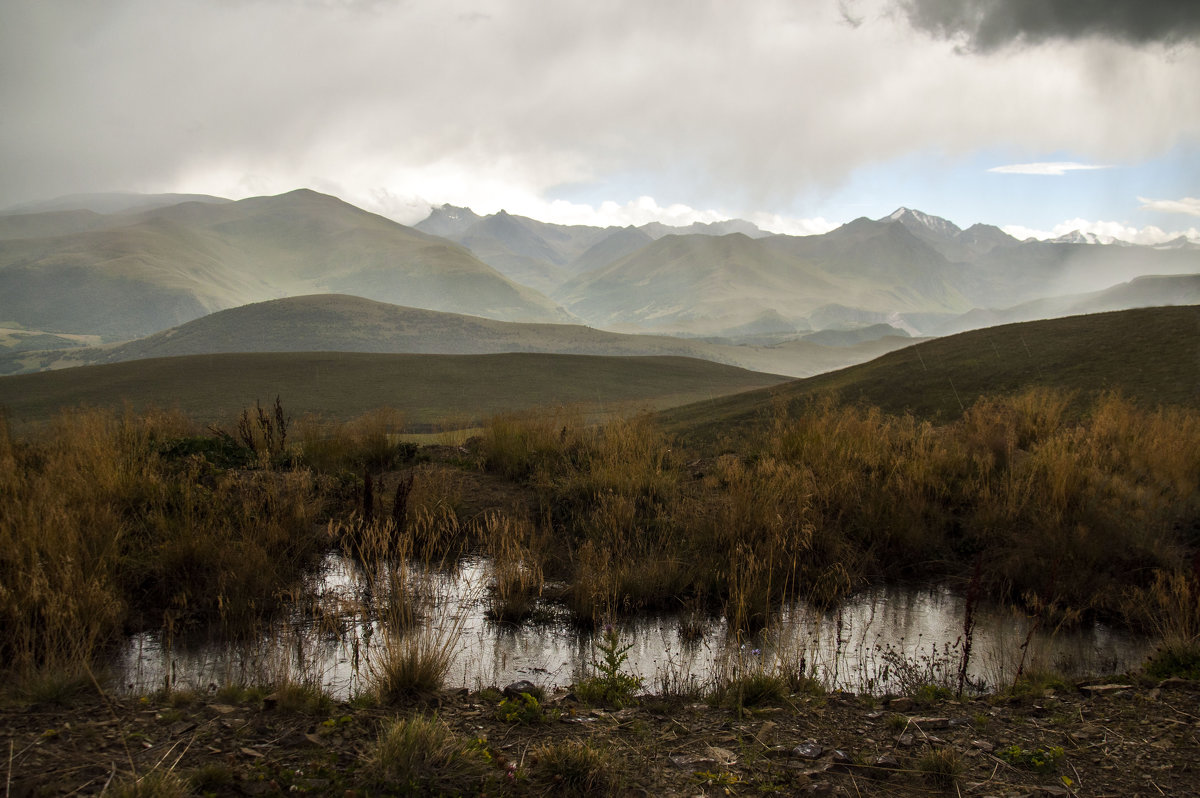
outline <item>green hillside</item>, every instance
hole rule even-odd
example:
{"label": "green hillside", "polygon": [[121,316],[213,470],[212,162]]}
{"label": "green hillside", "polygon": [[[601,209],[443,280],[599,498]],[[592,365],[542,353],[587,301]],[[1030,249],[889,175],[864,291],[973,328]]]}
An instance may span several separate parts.
{"label": "green hillside", "polygon": [[844,401],[867,403],[889,412],[911,412],[924,419],[943,420],[954,419],[981,396],[1013,393],[1031,386],[1057,387],[1079,392],[1084,397],[1113,389],[1146,406],[1169,404],[1200,407],[1200,305],[1137,309],[1000,326],[922,342],[849,368],[711,402],[671,409],[662,415],[667,427],[693,442],[713,441],[750,427],[770,414],[782,399],[794,410],[807,398],[832,391]]}
{"label": "green hillside", "polygon": [[0,405],[17,425],[47,420],[64,409],[80,406],[178,407],[198,422],[227,421],[258,399],[265,404],[280,396],[289,412],[297,416],[310,412],[334,419],[347,419],[382,406],[398,409],[414,430],[448,423],[464,425],[500,412],[563,405],[579,406],[592,413],[659,409],[781,383],[787,379],[690,358],[668,357],[626,358],[529,354],[467,355],[456,356],[343,353],[274,353],[205,355],[144,360],[0,378]]}

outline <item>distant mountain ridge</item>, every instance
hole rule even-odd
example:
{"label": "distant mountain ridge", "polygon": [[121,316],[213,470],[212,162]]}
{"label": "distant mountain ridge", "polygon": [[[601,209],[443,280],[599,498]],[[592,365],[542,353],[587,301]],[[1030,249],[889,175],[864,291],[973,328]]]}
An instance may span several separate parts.
{"label": "distant mountain ridge", "polygon": [[[967,311],[1007,308],[1047,297],[1098,291],[1143,275],[1200,273],[1200,246],[1184,240],[1170,246],[1106,245],[1105,239],[1080,234],[1049,242],[1018,240],[992,225],[978,223],[964,229],[945,219],[903,206],[881,219],[858,218],[822,236],[772,236],[741,220],[674,229],[657,223],[636,228],[565,227],[502,213],[482,218],[468,209],[443,206],[417,227],[445,231],[499,271],[536,286],[586,322],[607,329],[701,336],[753,335],[768,318],[775,333],[802,333],[827,327],[845,329],[886,322],[915,334],[932,334]],[[575,253],[587,242],[592,246],[584,256]]]}
{"label": "distant mountain ridge", "polygon": [[521,321],[575,321],[573,317],[539,292],[505,278],[459,245],[400,224],[317,192],[301,190],[277,196],[214,203],[197,201],[160,205],[141,212],[93,215],[86,211],[0,216],[0,320],[50,332],[99,333],[111,339],[132,338],[162,330],[213,311],[282,296],[329,292],[353,294],[400,304]]}
{"label": "distant mountain ridge", "polygon": [[0,332],[0,348],[67,347],[99,337],[111,342],[143,337],[219,311],[286,297],[343,293],[393,305],[515,322],[584,324],[615,332],[706,338],[723,345],[745,342],[751,369],[771,362],[763,347],[778,346],[793,374],[815,361],[797,353],[815,340],[858,340],[855,334],[800,340],[813,332],[871,329],[866,338],[921,337],[1032,312],[1072,313],[1128,307],[1119,303],[1177,304],[1166,282],[1143,282],[1136,291],[1096,294],[1139,278],[1200,274],[1200,245],[1183,239],[1154,247],[1110,244],[1082,235],[1056,242],[1018,241],[992,225],[976,224],[964,229],[945,219],[904,206],[880,219],[857,218],[821,236],[771,235],[740,219],[674,229],[657,223],[635,227],[561,226],[503,212],[484,216],[447,204],[411,228],[318,192],[303,190],[236,201],[200,195],[79,195],[40,204],[41,211],[0,214]]}

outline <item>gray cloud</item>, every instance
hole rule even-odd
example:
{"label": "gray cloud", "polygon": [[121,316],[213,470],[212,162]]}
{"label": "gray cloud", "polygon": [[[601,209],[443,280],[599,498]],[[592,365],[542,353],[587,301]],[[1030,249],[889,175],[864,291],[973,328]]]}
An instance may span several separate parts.
{"label": "gray cloud", "polygon": [[120,0],[81,4],[72,0],[5,0],[0,35],[0,206],[69,192],[94,190],[201,191],[243,196],[308,186],[391,207],[423,200],[482,204],[506,195],[545,196],[562,184],[612,184],[621,204],[647,192],[659,202],[710,208],[776,209],[809,192],[830,191],[858,169],[924,150],[959,156],[984,148],[1010,148],[1022,162],[1060,151],[1105,164],[1159,154],[1200,137],[1200,93],[1189,90],[1200,69],[1200,49],[1186,48],[1173,55],[1094,42],[966,61],[885,12],[894,0],[848,0],[797,4],[792,0],[699,4],[686,0],[555,0],[295,0]]}
{"label": "gray cloud", "polygon": [[1155,43],[1171,44],[1200,39],[1200,3],[1195,0],[900,0],[900,5],[915,27],[946,37],[965,36],[973,49],[989,51],[1015,43],[1040,43],[1050,40],[1068,40],[1086,37],[1099,37],[1136,45]]}

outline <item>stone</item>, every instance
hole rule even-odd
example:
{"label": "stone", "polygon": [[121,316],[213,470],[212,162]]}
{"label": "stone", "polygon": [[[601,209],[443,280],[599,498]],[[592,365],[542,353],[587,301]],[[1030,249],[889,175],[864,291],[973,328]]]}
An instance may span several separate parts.
{"label": "stone", "polygon": [[914,736],[910,733],[901,734],[897,741],[897,745],[904,748],[912,747],[914,743]]}
{"label": "stone", "polygon": [[711,745],[706,747],[705,754],[722,766],[727,766],[733,764],[737,759],[736,754],[726,749]]}
{"label": "stone", "polygon": [[1093,696],[1102,695],[1106,695],[1122,691],[1132,689],[1132,685],[1118,684],[1104,684],[1100,685],[1081,685],[1080,690]]}
{"label": "stone", "polygon": [[510,698],[517,698],[522,693],[536,694],[539,690],[538,686],[527,680],[521,680],[512,683],[503,688],[503,695]]}
{"label": "stone", "polygon": [[920,727],[924,729],[939,729],[949,727],[950,723],[949,718],[943,717],[913,717],[909,719],[909,723]]}
{"label": "stone", "polygon": [[906,712],[912,709],[914,705],[913,699],[906,697],[899,697],[890,700],[888,703],[888,708],[896,712]]}
{"label": "stone", "polygon": [[810,760],[814,760],[820,757],[824,752],[824,748],[814,740],[811,739],[793,748],[791,752],[793,756],[804,759]]}

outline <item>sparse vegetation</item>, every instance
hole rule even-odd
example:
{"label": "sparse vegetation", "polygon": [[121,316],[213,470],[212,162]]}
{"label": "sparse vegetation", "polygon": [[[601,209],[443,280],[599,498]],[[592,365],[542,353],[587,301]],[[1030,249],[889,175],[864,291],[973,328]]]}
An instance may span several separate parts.
{"label": "sparse vegetation", "polygon": [[534,752],[536,778],[549,794],[586,795],[611,795],[617,793],[619,784],[613,759],[605,752],[583,741],[567,740],[559,743],[550,743],[539,746]]}
{"label": "sparse vegetation", "polygon": [[965,767],[958,752],[953,747],[938,747],[930,750],[921,756],[916,763],[917,770],[930,782],[936,786],[946,788],[953,786]]}
{"label": "sparse vegetation", "polygon": [[407,795],[480,794],[486,782],[496,777],[496,769],[487,748],[478,740],[464,739],[456,735],[440,720],[419,715],[410,718],[395,720],[384,729],[366,763],[366,769],[379,785],[394,793]]}

